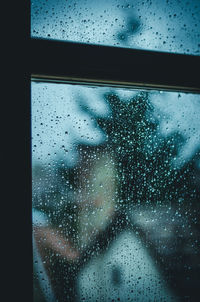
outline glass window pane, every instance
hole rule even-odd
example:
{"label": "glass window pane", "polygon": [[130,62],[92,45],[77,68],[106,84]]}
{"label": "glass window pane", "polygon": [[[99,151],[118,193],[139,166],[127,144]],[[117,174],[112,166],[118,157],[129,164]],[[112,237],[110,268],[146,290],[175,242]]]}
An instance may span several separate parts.
{"label": "glass window pane", "polygon": [[34,298],[34,302],[45,301],[153,301],[198,301],[200,281],[200,268],[199,264],[200,250],[200,228],[199,224],[200,212],[200,126],[199,122],[200,110],[200,96],[196,94],[97,87],[49,83],[32,82],[32,126],[33,236]]}
{"label": "glass window pane", "polygon": [[71,0],[67,1],[63,0],[58,1],[52,0],[31,0],[31,33],[32,37],[38,37],[68,41],[126,47],[140,49],[164,51],[178,53],[182,53],[200,55],[200,35],[199,31],[200,25],[200,4],[199,0],[194,0],[190,1],[186,0],[170,0],[164,1],[156,0],[146,1],[140,0],[136,1],[116,0],[103,0],[99,1],[87,0]]}

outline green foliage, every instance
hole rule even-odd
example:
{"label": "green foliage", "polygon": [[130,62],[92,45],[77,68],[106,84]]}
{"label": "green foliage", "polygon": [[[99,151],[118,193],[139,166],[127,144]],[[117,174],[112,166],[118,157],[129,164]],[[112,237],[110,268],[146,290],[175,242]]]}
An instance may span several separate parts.
{"label": "green foliage", "polygon": [[[105,97],[111,108],[111,113],[109,117],[97,120],[98,125],[106,134],[108,139],[103,146],[80,146],[80,150],[85,148],[85,153],[89,155],[89,150],[93,148],[93,154],[106,151],[112,155],[117,167],[116,183],[118,184],[117,192],[119,209],[126,208],[127,204],[142,203],[152,204],[159,203],[179,203],[182,199],[190,205],[196,201],[200,200],[200,194],[194,181],[195,177],[194,161],[191,161],[179,169],[173,164],[175,158],[184,139],[177,132],[165,138],[159,136],[158,131],[159,124],[153,114],[154,109],[149,100],[148,93],[141,93],[126,101],[122,101],[116,94],[107,94]],[[77,231],[77,224],[78,208],[76,204],[76,193],[83,180],[87,178],[87,173],[90,173],[89,168],[90,164],[83,161],[79,167],[67,169],[61,165],[56,167],[56,173],[52,179],[51,173],[48,173],[49,177],[46,181],[46,184],[38,184],[45,187],[45,191],[40,194],[35,194],[35,207],[45,212],[48,216],[54,226],[64,225],[68,225],[67,233],[73,238]],[[42,174],[41,179],[45,179]],[[38,180],[40,177],[35,175]]]}
{"label": "green foliage", "polygon": [[[153,115],[153,108],[148,97],[148,93],[141,93],[130,100],[122,101],[117,95],[111,94],[106,96],[111,108],[112,113],[110,119],[102,119],[97,121],[100,126],[107,134],[108,138],[107,148],[112,150],[114,154],[118,169],[119,187],[118,189],[119,203],[125,206],[130,203],[152,203],[175,202],[184,196],[185,192],[193,192],[194,188],[189,183],[189,179],[191,174],[192,168],[187,166],[180,170],[173,165],[173,161],[178,152],[178,146],[182,145],[183,139],[178,133],[174,133],[169,137],[165,138],[161,138],[157,132],[158,122]],[[180,184],[180,177],[184,183],[184,191]]]}

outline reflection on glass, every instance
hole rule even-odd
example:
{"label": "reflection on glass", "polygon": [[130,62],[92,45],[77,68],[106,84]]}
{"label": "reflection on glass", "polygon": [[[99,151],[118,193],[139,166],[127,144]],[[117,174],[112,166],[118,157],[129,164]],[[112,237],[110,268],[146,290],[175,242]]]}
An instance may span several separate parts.
{"label": "reflection on glass", "polygon": [[52,0],[31,0],[31,33],[32,37],[38,37],[68,41],[74,41],[84,43],[99,44],[153,50],[200,55],[200,35],[199,31],[200,25],[200,4],[199,0],[194,0],[190,1],[186,0],[169,0],[165,1],[155,0],[147,1],[139,0],[135,1],[117,0],[103,0],[99,1],[89,0],[67,0],[69,1],[62,0],[58,1]]}
{"label": "reflection on glass", "polygon": [[200,230],[199,226],[200,174],[200,127],[199,123],[200,109],[200,95],[181,93],[102,88],[73,85],[32,82],[32,167],[33,189],[33,236],[34,302],[45,301],[173,301],[198,301],[198,292],[200,284],[199,247]]}

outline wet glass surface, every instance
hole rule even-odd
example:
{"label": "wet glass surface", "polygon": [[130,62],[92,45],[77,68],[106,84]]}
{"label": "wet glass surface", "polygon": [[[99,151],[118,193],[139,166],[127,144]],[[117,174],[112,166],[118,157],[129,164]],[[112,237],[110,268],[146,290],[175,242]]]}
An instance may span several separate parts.
{"label": "wet glass surface", "polygon": [[34,302],[47,301],[182,301],[197,302],[200,283],[200,251],[199,247],[200,229],[199,221],[200,211],[200,127],[199,123],[200,109],[200,96],[195,94],[95,87],[74,85],[32,82],[32,124],[33,238]]}
{"label": "wet glass surface", "polygon": [[31,36],[43,38],[67,41],[125,47],[137,49],[141,49],[198,55],[200,54],[200,4],[199,0],[194,0],[190,1],[186,0],[168,0],[164,1],[156,0],[147,1],[139,0],[135,1],[117,0],[103,0],[99,1],[87,0],[68,0],[70,1],[61,0],[57,1],[53,0],[31,0]]}

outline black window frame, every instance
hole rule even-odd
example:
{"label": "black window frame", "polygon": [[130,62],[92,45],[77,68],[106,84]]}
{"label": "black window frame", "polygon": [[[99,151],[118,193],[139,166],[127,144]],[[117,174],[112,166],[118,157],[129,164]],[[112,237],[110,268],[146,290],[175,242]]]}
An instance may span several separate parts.
{"label": "black window frame", "polygon": [[200,93],[200,79],[197,74],[200,69],[200,56],[173,53],[136,49],[80,43],[75,42],[52,40],[37,38],[30,38],[30,47],[31,63],[30,61],[31,79],[35,81],[44,81],[63,82],[77,84],[97,85],[131,88],[168,90],[172,91]]}

